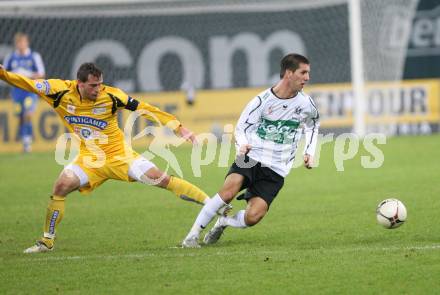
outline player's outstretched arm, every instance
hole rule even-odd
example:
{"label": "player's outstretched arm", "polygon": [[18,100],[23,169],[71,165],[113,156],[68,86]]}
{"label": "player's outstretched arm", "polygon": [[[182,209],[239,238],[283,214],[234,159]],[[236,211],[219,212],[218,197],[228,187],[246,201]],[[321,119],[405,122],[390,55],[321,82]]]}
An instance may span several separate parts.
{"label": "player's outstretched arm", "polygon": [[190,130],[183,126],[175,116],[145,102],[139,101],[129,96],[124,92],[117,88],[108,87],[108,91],[114,101],[115,101],[118,108],[124,108],[131,111],[136,111],[143,117],[152,122],[160,125],[164,125],[173,130],[176,134],[189,141],[193,144],[198,144],[194,133]]}
{"label": "player's outstretched arm", "polygon": [[4,66],[0,63],[0,79],[6,82],[11,85],[33,93],[39,94],[35,81],[28,78],[22,75],[10,72],[6,70]]}
{"label": "player's outstretched arm", "polygon": [[[194,133],[190,130],[182,125],[177,118],[173,115],[169,113],[163,111],[156,107],[144,102],[136,101],[136,106],[128,108],[133,111],[135,110],[141,113],[141,115],[151,122],[155,123],[159,123],[166,126],[175,132],[176,134],[189,141],[193,144],[197,144],[197,140]],[[128,98],[127,106],[130,106],[130,101],[135,101],[131,98]]]}
{"label": "player's outstretched arm", "polygon": [[190,141],[191,143],[195,145],[198,143],[194,133],[190,130],[182,126],[180,126],[178,132],[180,136],[186,140]]}

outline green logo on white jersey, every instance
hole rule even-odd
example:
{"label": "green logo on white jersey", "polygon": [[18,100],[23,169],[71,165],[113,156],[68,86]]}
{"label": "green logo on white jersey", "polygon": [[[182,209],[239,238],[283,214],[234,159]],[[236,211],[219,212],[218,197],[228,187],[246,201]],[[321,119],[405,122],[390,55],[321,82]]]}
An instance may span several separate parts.
{"label": "green logo on white jersey", "polygon": [[300,122],[296,120],[279,120],[273,121],[263,118],[257,130],[257,133],[260,138],[264,140],[272,141],[278,144],[284,144],[293,143],[296,135],[298,126],[299,126]]}

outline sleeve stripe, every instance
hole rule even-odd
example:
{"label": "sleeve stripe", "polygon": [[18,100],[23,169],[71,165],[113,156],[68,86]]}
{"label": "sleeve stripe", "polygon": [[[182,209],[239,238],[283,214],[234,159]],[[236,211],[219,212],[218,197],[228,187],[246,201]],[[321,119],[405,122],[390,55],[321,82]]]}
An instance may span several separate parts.
{"label": "sleeve stripe", "polygon": [[255,124],[257,123],[252,123],[248,122],[250,115],[259,108],[262,104],[262,100],[260,96],[258,96],[259,102],[259,103],[250,113],[249,111],[248,117],[245,122],[245,123],[249,125],[244,129],[244,131],[245,135],[247,131],[249,127],[250,127]]}
{"label": "sleeve stripe", "polygon": [[311,104],[314,108],[316,110],[317,116],[313,119],[319,119],[319,113],[317,108],[313,101],[310,97],[308,97]]}
{"label": "sleeve stripe", "polygon": [[315,109],[317,109],[315,104],[311,98],[312,97],[308,96],[310,102]]}
{"label": "sleeve stripe", "polygon": [[256,110],[262,105],[262,100],[260,96],[258,96],[259,102],[258,106],[253,109],[249,114],[248,117]]}
{"label": "sleeve stripe", "polygon": [[45,85],[45,95],[48,95],[50,92],[50,85],[47,80],[44,80],[43,82]]}
{"label": "sleeve stripe", "polygon": [[313,140],[314,132],[315,134],[316,124],[316,119],[312,119],[314,124],[314,126],[312,130],[312,135],[311,133],[310,141],[307,145],[306,150],[305,148],[306,152],[309,148]]}

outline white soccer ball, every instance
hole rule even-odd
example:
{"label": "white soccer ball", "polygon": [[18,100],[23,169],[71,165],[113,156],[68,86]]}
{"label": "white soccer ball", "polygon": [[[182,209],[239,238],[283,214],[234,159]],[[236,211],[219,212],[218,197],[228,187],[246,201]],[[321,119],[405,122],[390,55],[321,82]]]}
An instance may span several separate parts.
{"label": "white soccer ball", "polygon": [[379,203],[376,210],[376,214],[378,223],[386,228],[391,229],[397,228],[402,225],[405,221],[407,217],[407,211],[405,206],[400,200],[396,199],[386,199]]}

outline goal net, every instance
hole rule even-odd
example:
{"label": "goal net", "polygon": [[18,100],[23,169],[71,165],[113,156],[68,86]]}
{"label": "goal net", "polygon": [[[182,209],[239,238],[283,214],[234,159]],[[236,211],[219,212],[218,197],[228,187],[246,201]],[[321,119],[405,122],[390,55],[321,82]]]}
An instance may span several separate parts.
{"label": "goal net", "polygon": [[[72,79],[78,66],[85,61],[95,61],[104,69],[106,83],[116,85],[129,92],[155,92],[180,90],[185,84],[197,89],[263,88],[272,85],[279,77],[279,61],[285,53],[296,52],[304,54],[311,59],[312,67],[311,85],[306,89],[315,99],[321,111],[323,128],[332,131],[356,131],[353,113],[367,123],[366,131],[377,131],[386,123],[396,123],[399,119],[375,120],[374,116],[398,108],[388,101],[398,102],[393,93],[405,92],[406,86],[388,86],[389,82],[401,83],[404,67],[410,24],[417,7],[418,0],[301,0],[297,1],[287,0],[266,1],[258,0],[228,0],[199,1],[185,0],[163,1],[133,0],[123,1],[106,0],[26,1],[0,1],[0,59],[13,49],[11,45],[15,32],[22,31],[30,35],[32,48],[42,53],[48,76]],[[356,87],[362,91],[362,104],[357,104],[354,85],[354,77],[362,78]],[[352,2],[359,2],[360,19],[350,18]],[[371,84],[383,97],[371,99]],[[2,97],[6,96],[7,88],[2,84],[0,93]],[[357,47],[353,45],[353,36],[361,37]],[[355,57],[362,60],[353,67]],[[356,27],[360,30],[354,35],[350,35]]]}

